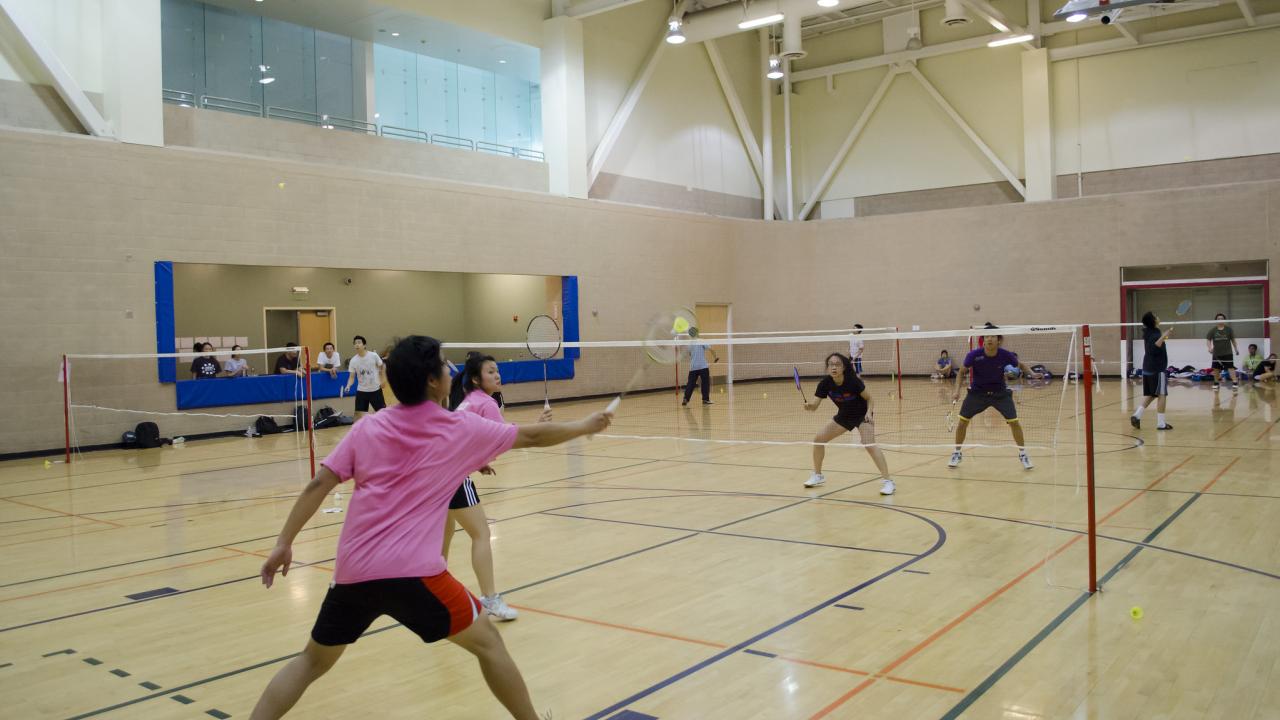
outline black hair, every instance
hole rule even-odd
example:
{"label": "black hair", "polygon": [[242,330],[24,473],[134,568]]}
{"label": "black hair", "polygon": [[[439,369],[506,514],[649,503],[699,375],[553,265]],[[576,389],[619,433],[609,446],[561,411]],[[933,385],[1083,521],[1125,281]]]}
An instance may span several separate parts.
{"label": "black hair", "polygon": [[431,337],[418,335],[411,335],[398,342],[388,356],[386,363],[387,378],[393,393],[400,403],[407,406],[418,405],[427,400],[427,384],[430,378],[439,377],[444,364],[439,341]]}
{"label": "black hair", "polygon": [[205,351],[205,346],[209,346],[208,347],[210,351],[216,350],[215,349],[212,344],[206,341],[207,342],[202,343],[200,349],[201,353]]}
{"label": "black hair", "polygon": [[[988,321],[984,324],[984,328],[989,330],[993,329],[997,329],[999,327]],[[998,342],[1003,342],[1003,335],[998,335],[995,336]]]}
{"label": "black hair", "polygon": [[945,349],[941,349],[940,354],[941,355],[946,355],[949,359],[949,352],[948,350],[944,348]]}
{"label": "black hair", "polygon": [[290,341],[285,344],[286,349],[287,348],[292,348],[299,347],[297,343],[293,341]]}
{"label": "black hair", "polygon": [[485,362],[496,362],[495,357],[473,351],[468,353],[465,363],[453,380],[450,393],[449,404],[449,410],[455,410],[462,402],[468,393],[480,387],[479,379]]}
{"label": "black hair", "polygon": [[1248,347],[1253,350],[1257,350],[1258,349],[1258,345],[1253,343],[1249,343]]}
{"label": "black hair", "polygon": [[357,341],[359,341],[367,347],[368,343],[365,337],[361,335],[355,335],[352,340],[353,344]]}
{"label": "black hair", "polygon": [[862,330],[863,329],[863,325],[859,323],[854,323],[854,328],[858,330]]}
{"label": "black hair", "polygon": [[242,350],[243,349],[241,345],[237,344],[235,344],[231,349],[233,353],[234,352],[238,350]]}
{"label": "black hair", "polygon": [[333,342],[325,342],[323,346],[322,345],[322,349],[332,347],[334,347],[336,351],[336,347]]}
{"label": "black hair", "polygon": [[1220,312],[1215,315],[1215,320],[1216,320],[1220,319],[1225,320],[1227,319],[1225,314]]}
{"label": "black hair", "polygon": [[833,352],[827,356],[825,361],[824,366],[829,364],[830,360],[834,357],[839,359],[846,377],[851,377],[855,375],[851,359],[847,356],[838,352]]}
{"label": "black hair", "polygon": [[1153,312],[1147,311],[1142,317],[1141,322],[1144,327],[1150,329],[1156,328],[1156,317]]}
{"label": "black hair", "polygon": [[192,350],[193,353],[199,353],[203,351],[203,342],[194,342]]}

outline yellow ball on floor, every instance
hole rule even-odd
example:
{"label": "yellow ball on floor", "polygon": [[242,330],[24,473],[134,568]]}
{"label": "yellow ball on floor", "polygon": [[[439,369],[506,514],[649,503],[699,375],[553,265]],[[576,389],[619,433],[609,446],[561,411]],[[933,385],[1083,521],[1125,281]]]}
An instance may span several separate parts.
{"label": "yellow ball on floor", "polygon": [[278,188],[280,189],[284,189],[286,187],[286,183],[284,182],[279,182],[278,184]]}
{"label": "yellow ball on floor", "polygon": [[767,393],[764,393],[763,396],[764,399],[767,399],[768,396]]}
{"label": "yellow ball on floor", "polygon": [[1143,609],[1139,606],[1135,606],[1130,609],[1130,614],[1133,619],[1141,619],[1143,616]]}
{"label": "yellow ball on floor", "polygon": [[50,468],[52,465],[51,461],[47,460],[44,460],[43,464],[45,468]]}

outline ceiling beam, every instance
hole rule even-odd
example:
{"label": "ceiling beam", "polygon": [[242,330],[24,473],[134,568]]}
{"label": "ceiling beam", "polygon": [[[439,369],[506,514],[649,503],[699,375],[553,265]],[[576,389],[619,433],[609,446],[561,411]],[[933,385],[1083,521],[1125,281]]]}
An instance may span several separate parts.
{"label": "ceiling beam", "polygon": [[1249,0],[1236,0],[1236,2],[1241,11],[1244,18],[1249,26],[1253,27],[1257,25],[1257,21]]}
{"label": "ceiling beam", "polygon": [[[1029,34],[1026,29],[1013,23],[997,9],[985,0],[960,0],[964,5],[977,14],[986,22],[999,32],[1014,35],[1020,35]],[[1036,49],[1035,41],[1020,44],[1027,49]]]}
{"label": "ceiling beam", "polygon": [[586,0],[567,8],[564,14],[568,16],[580,19],[586,17],[611,11],[641,2],[644,0]]}
{"label": "ceiling beam", "polygon": [[1116,29],[1133,44],[1136,45],[1141,44],[1139,37],[1135,30],[1129,27],[1127,23],[1121,22],[1113,22],[1112,25]]}

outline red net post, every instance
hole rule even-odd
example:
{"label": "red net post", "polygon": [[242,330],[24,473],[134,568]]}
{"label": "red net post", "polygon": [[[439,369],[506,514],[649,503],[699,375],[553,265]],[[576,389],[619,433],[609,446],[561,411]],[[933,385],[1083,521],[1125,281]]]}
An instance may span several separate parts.
{"label": "red net post", "polygon": [[309,453],[310,469],[310,474],[313,478],[316,472],[315,453],[314,426],[313,428],[311,369],[309,346],[303,348],[305,387],[305,423]]}
{"label": "red net post", "polygon": [[1089,578],[1089,592],[1097,592],[1096,527],[1094,442],[1093,407],[1094,372],[1091,338],[1089,324],[1082,326],[1083,371],[1082,376],[1084,402],[1084,424],[1086,455],[1088,544]]}
{"label": "red net post", "polygon": [[64,403],[64,429],[65,451],[64,459],[66,464],[70,465],[71,455],[71,451],[69,427],[69,389],[70,381],[67,356],[63,353],[62,360],[62,372]]}

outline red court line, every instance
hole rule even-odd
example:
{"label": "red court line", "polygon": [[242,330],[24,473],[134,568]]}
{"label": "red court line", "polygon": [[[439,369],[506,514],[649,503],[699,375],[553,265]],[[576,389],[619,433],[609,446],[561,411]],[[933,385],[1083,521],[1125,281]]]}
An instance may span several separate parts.
{"label": "red court line", "polygon": [[122,527],[121,525],[108,521],[68,512],[16,500],[7,497],[0,499],[18,505],[45,511],[68,517],[78,518],[115,527]]}
{"label": "red court line", "polygon": [[1280,422],[1280,418],[1278,418],[1267,425],[1263,430],[1255,439],[1255,441],[1260,440],[1269,433],[1272,428],[1279,422]]}
{"label": "red court line", "polygon": [[[953,619],[884,667],[872,676],[813,715],[809,720],[816,720],[825,717],[866,688],[885,675],[931,645],[937,640],[1045,565],[1050,560],[1058,556],[1085,536],[1076,535],[1057,549]],[[1149,490],[1172,475],[1176,471],[1191,461],[1192,457],[1188,457],[1162,475],[1098,521],[1099,527]]]}
{"label": "red court line", "polygon": [[1210,482],[1200,489],[1200,493],[1206,492],[1234,466],[1242,457],[1237,456],[1220,471],[1218,472]]}

